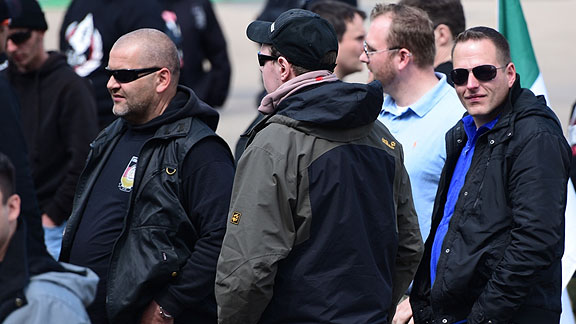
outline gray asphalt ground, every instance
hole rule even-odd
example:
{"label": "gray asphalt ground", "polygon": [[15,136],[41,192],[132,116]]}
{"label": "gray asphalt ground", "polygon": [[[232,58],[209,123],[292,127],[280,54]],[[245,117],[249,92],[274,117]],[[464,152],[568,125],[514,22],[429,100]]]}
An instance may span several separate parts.
{"label": "gray asphalt ground", "polygon": [[[548,90],[549,104],[558,115],[566,129],[572,104],[576,101],[575,81],[576,73],[576,24],[573,19],[576,11],[576,0],[523,0],[522,5],[531,35],[538,62]],[[232,3],[220,2],[213,5],[226,36],[233,67],[233,78],[230,95],[224,107],[220,108],[221,118],[218,132],[233,149],[239,136],[245,130],[256,114],[255,96],[261,87],[260,75],[256,57],[257,47],[245,37],[246,26],[257,16],[264,4],[264,0],[245,3]],[[462,0],[466,15],[468,27],[483,25],[497,28],[497,20],[498,0]],[[61,9],[46,9],[50,29],[47,31],[46,43],[47,49],[56,49],[58,45],[58,33],[64,13]],[[350,76],[346,81],[363,82],[367,79],[367,71]],[[377,1],[371,0],[359,0],[360,7],[368,13]],[[368,28],[369,21],[365,21]]]}

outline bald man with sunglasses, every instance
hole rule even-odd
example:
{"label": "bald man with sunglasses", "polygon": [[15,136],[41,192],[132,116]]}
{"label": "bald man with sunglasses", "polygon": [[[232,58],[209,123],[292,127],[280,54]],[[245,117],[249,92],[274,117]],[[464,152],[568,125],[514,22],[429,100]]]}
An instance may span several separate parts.
{"label": "bald man with sunglasses", "polygon": [[64,236],[61,260],[91,268],[100,276],[96,300],[88,310],[92,323],[216,323],[216,306],[214,291],[216,264],[225,228],[234,172],[233,159],[227,144],[215,134],[219,116],[216,111],[198,99],[191,89],[178,85],[180,66],[176,46],[164,33],[153,29],[140,29],[122,36],[112,48],[106,70],[109,75],[107,86],[114,103],[113,114],[119,118],[101,132],[94,142],[84,171],[81,175],[72,213]]}
{"label": "bald man with sunglasses", "polygon": [[425,246],[425,253],[416,275],[410,299],[415,323],[505,323],[526,324],[559,323],[561,311],[561,261],[564,243],[564,217],[567,183],[571,154],[557,117],[547,105],[543,96],[536,97],[531,91],[520,87],[519,77],[511,60],[508,42],[500,33],[488,27],[476,27],[459,34],[452,52],[454,69],[451,73],[457,94],[468,112],[446,135],[447,156],[434,206],[431,231]]}

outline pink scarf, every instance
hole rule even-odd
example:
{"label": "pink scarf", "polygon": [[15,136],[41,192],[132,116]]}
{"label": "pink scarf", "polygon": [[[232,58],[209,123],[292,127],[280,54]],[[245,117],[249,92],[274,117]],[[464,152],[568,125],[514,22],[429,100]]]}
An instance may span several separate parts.
{"label": "pink scarf", "polygon": [[308,72],[296,77],[283,84],[275,91],[266,95],[262,100],[258,110],[264,114],[270,114],[274,112],[281,101],[299,89],[315,84],[338,81],[338,78],[333,73],[327,70],[319,70]]}

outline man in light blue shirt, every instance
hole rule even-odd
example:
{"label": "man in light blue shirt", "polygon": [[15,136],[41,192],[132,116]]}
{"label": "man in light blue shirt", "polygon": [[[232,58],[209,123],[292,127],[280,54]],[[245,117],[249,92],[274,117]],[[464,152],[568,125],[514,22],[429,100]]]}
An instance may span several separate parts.
{"label": "man in light blue shirt", "polygon": [[[403,146],[405,157],[405,165],[410,177],[415,205],[423,238],[427,237],[430,230],[432,210],[438,183],[446,156],[445,143],[445,133],[461,118],[465,111],[454,90],[447,82],[444,74],[434,72],[435,47],[433,26],[425,13],[419,9],[402,5],[376,5],[371,14],[371,25],[365,41],[365,52],[360,57],[366,64],[377,80],[381,81],[384,91],[388,95],[384,101],[382,110],[378,119],[385,124],[396,138]],[[411,33],[401,32],[409,26]]]}
{"label": "man in light blue shirt", "polygon": [[397,140],[403,144],[405,159],[405,165],[410,177],[416,210],[418,215],[421,232],[424,239],[429,235],[431,221],[431,215],[438,184],[446,155],[444,134],[462,117],[464,110],[453,88],[447,83],[445,75],[436,72],[435,76],[439,79],[434,87],[417,101],[407,107],[399,107],[391,94],[386,97],[383,104],[383,108],[378,119],[388,127]]}
{"label": "man in light blue shirt", "polygon": [[[404,163],[410,178],[415,206],[422,236],[425,240],[430,231],[432,210],[439,180],[446,157],[445,140],[445,133],[461,118],[465,111],[454,89],[447,83],[445,74],[434,73],[435,41],[433,25],[425,12],[417,8],[399,4],[378,5],[371,11],[371,24],[365,40],[364,53],[359,57],[365,63],[375,79],[380,81],[387,96],[384,101],[382,110],[378,119],[387,126],[396,139],[403,145],[405,159]],[[408,299],[398,305],[394,321],[405,323],[411,318],[412,314]]]}

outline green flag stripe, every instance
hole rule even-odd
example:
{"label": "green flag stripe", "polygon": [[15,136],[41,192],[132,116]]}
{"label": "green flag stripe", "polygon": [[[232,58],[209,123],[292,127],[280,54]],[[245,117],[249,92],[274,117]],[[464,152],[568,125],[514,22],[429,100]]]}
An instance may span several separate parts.
{"label": "green flag stripe", "polygon": [[530,38],[529,33],[520,2],[519,0],[499,0],[499,30],[507,39],[510,44],[511,53],[511,57],[516,67],[517,71],[521,76],[521,87],[530,88],[537,78],[540,72],[539,71],[536,59]]}

